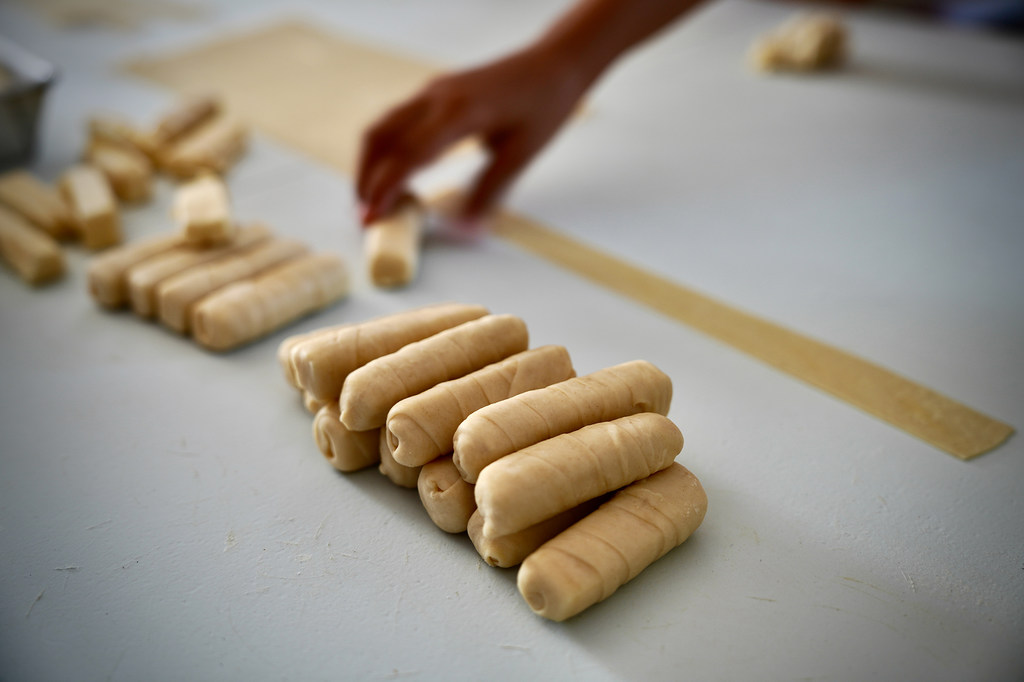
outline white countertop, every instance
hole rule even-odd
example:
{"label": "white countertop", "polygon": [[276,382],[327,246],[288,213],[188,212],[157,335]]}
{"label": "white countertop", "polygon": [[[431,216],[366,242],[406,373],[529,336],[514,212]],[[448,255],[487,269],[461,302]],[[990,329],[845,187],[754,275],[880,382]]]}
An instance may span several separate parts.
{"label": "white countertop", "polygon": [[[416,285],[402,292],[374,291],[362,270],[349,181],[333,170],[259,137],[230,178],[237,213],[325,249],[340,250],[353,268],[355,285],[347,301],[236,353],[214,356],[154,325],[96,308],[84,290],[88,254],[70,246],[68,277],[51,287],[31,291],[4,269],[0,276],[0,680],[363,679],[1019,679],[1024,669],[1024,446],[1018,434],[991,453],[965,463],[701,334],[492,238],[475,246],[431,245]],[[764,78],[746,70],[741,56],[752,38],[793,13],[793,5],[725,0],[711,5],[620,64],[593,95],[587,114],[559,137],[510,196],[511,207],[686,285],[877,362],[1018,428],[1024,416],[1024,43],[869,14],[849,15],[856,51],[848,72],[819,78]],[[674,379],[673,417],[687,438],[679,461],[696,473],[709,493],[709,513],[698,533],[608,600],[565,624],[534,617],[515,589],[514,572],[487,568],[466,538],[434,528],[413,492],[394,487],[373,470],[347,476],[332,471],[311,442],[310,421],[275,364],[276,345],[291,333],[443,300],[465,300],[524,317],[535,344],[565,344],[580,374],[637,357],[653,361]],[[198,20],[154,20],[134,30],[58,29],[21,4],[0,4],[0,31],[60,66],[61,78],[47,103],[38,172],[50,179],[78,156],[87,115],[108,110],[147,121],[174,95],[116,70],[125,58],[205,42],[230,31],[297,16],[327,28],[447,64],[472,63],[524,41],[562,6],[553,2],[324,2],[210,6]],[[129,238],[169,230],[170,185],[163,182],[153,204],[124,214]]]}

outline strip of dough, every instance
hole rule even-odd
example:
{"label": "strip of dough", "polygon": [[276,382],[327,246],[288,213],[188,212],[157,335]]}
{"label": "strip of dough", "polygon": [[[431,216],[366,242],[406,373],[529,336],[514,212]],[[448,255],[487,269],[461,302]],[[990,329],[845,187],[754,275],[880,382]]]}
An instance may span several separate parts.
{"label": "strip of dough", "polygon": [[457,379],[440,383],[418,394],[401,400],[389,411],[387,419],[387,433],[388,443],[396,460],[408,466],[422,465],[452,451],[454,433],[463,420],[478,409],[524,392],[556,383],[575,376],[568,351],[563,346],[549,345],[522,352]]}
{"label": "strip of dough", "polygon": [[362,432],[353,432],[344,427],[340,422],[337,402],[324,404],[314,417],[313,428],[314,439],[320,451],[335,469],[344,472],[354,472],[376,464],[380,461],[379,447],[380,435],[378,430]]}
{"label": "strip of dough", "polygon": [[95,166],[80,164],[69,169],[61,176],[60,187],[64,198],[70,208],[75,229],[85,248],[96,250],[119,244],[122,239],[120,221],[116,200],[107,179]]}
{"label": "strip of dough", "polygon": [[521,394],[510,399],[485,407],[470,415],[459,427],[454,436],[454,462],[468,482],[475,483],[484,467],[511,453],[543,440],[595,423],[643,412],[654,412],[667,416],[672,396],[671,379],[649,362],[637,360],[604,369],[543,388]]}
{"label": "strip of dough", "polygon": [[232,220],[230,202],[226,185],[220,177],[209,173],[202,173],[194,179],[185,183],[176,190],[172,210],[172,214],[188,243],[200,246],[206,246],[220,244],[230,241],[237,228]]}
{"label": "strip of dough", "polygon": [[272,239],[235,254],[201,265],[196,266],[164,280],[156,286],[155,295],[159,319],[168,327],[182,333],[188,333],[192,308],[198,301],[222,287],[237,281],[260,274],[270,268],[307,253],[307,247],[297,241]]}
{"label": "strip of dough", "polygon": [[247,144],[248,134],[247,128],[237,119],[227,116],[220,116],[208,121],[176,143],[159,158],[162,169],[179,178],[190,178],[202,172],[210,172],[223,175],[245,150]]}
{"label": "strip of dough", "polygon": [[383,429],[376,429],[379,433],[378,441],[380,462],[379,471],[397,486],[414,490],[418,485],[420,467],[407,467],[396,462],[393,458],[388,447],[384,436]]}
{"label": "strip of dough", "polygon": [[58,278],[64,273],[64,256],[59,244],[49,235],[31,225],[17,213],[0,206],[0,255],[22,279],[31,284],[38,285]]}
{"label": "strip of dough", "polygon": [[465,532],[470,518],[476,510],[473,486],[465,482],[451,461],[451,457],[446,455],[423,465],[418,476],[417,487],[421,501],[430,518],[440,529],[450,533],[458,533]]}
{"label": "strip of dough", "polygon": [[320,399],[337,400],[346,377],[354,370],[377,358],[394,352],[410,343],[421,340],[447,329],[488,314],[487,309],[481,306],[455,303],[447,303],[425,307],[327,331],[296,344],[291,350],[291,359],[299,387]]}
{"label": "strip of dough", "polygon": [[528,345],[528,333],[524,322],[514,315],[489,315],[440,332],[423,340],[409,344],[391,354],[380,357],[351,372],[345,381],[339,399],[342,421],[354,431],[384,426],[389,410],[402,399],[421,392],[441,382],[460,377],[526,349]]}
{"label": "strip of dough", "polygon": [[194,308],[191,322],[194,338],[206,348],[219,351],[231,349],[260,337],[300,317],[318,310],[343,297],[348,291],[347,271],[341,258],[331,253],[317,253],[299,257],[276,267],[254,278],[229,285],[204,298]]}
{"label": "strip of dough", "polygon": [[517,576],[518,589],[534,613],[555,621],[562,621],[605,599],[655,561],[686,540],[702,522],[707,509],[707,497],[698,479],[682,465],[673,465],[616,493],[607,503],[542,546],[523,561]]}
{"label": "strip of dough", "polygon": [[12,170],[0,176],[0,201],[55,239],[63,239],[74,235],[74,222],[69,207],[58,191],[25,170]]}
{"label": "strip of dough", "polygon": [[539,547],[596,509],[605,501],[607,496],[602,496],[588,501],[515,533],[496,537],[490,537],[483,534],[484,518],[478,511],[474,511],[468,522],[466,530],[477,551],[487,564],[492,566],[504,568],[516,566]]}
{"label": "strip of dough", "polygon": [[261,224],[254,224],[240,229],[235,239],[229,244],[223,246],[210,248],[198,248],[183,246],[150,258],[129,269],[127,275],[127,283],[130,302],[135,313],[147,319],[157,314],[156,288],[165,279],[189,269],[229,255],[239,253],[268,239],[271,234],[269,228]]}
{"label": "strip of dough", "polygon": [[108,143],[94,142],[89,145],[86,154],[86,160],[97,168],[105,177],[118,200],[128,203],[138,203],[149,199],[152,193],[152,179],[153,171],[151,161],[140,152]]}
{"label": "strip of dough", "polygon": [[484,469],[477,482],[475,492],[478,507],[484,519],[483,534],[494,537],[514,533],[596,497],[646,477],[669,466],[682,449],[684,437],[672,421],[658,413],[643,413],[595,424],[541,442],[500,459]]}
{"label": "strip of dough", "polygon": [[127,275],[131,269],[150,258],[170,251],[182,245],[182,240],[179,234],[163,234],[152,237],[127,243],[106,251],[92,259],[87,272],[88,288],[93,298],[102,305],[109,308],[118,308],[129,302]]}
{"label": "strip of dough", "polygon": [[394,212],[364,229],[364,257],[371,280],[377,287],[399,287],[407,284],[415,278],[418,268],[421,238],[423,233],[423,211],[419,203],[410,197],[401,203]]}

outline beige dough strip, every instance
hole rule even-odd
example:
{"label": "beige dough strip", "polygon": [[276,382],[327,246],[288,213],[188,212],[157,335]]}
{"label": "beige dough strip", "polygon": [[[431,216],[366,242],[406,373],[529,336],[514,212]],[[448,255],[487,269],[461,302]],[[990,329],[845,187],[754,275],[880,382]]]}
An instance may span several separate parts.
{"label": "beige dough strip", "polygon": [[51,236],[29,223],[20,215],[0,205],[0,255],[22,279],[31,284],[38,285],[48,282],[60,277],[64,271],[64,257],[60,246]]}
{"label": "beige dough strip", "polygon": [[420,247],[423,231],[424,214],[421,206],[415,199],[409,198],[402,202],[393,213],[370,225],[364,231],[364,257],[372,283],[379,287],[399,287],[407,284],[415,278],[418,268]]}
{"label": "beige dough strip", "polygon": [[515,533],[494,537],[485,536],[483,532],[484,518],[478,511],[474,511],[467,524],[467,533],[477,551],[487,564],[497,567],[506,568],[518,565],[530,554],[543,544],[596,509],[605,501],[606,495],[585,502]]}
{"label": "beige dough strip", "polygon": [[442,530],[449,533],[458,533],[465,532],[470,518],[477,509],[472,486],[464,481],[452,462],[448,454],[423,465],[418,476],[417,487],[421,501],[431,520]]}
{"label": "beige dough strip", "polygon": [[380,437],[379,430],[372,430],[364,432],[353,432],[344,427],[340,422],[337,402],[324,404],[316,413],[313,424],[314,439],[320,451],[335,469],[344,472],[354,472],[378,464],[380,460],[379,447]]}
{"label": "beige dough strip", "polygon": [[140,316],[148,318],[157,315],[156,291],[159,284],[168,278],[190,269],[242,251],[264,241],[270,237],[271,233],[269,228],[261,224],[253,224],[240,229],[238,235],[230,244],[219,247],[207,248],[200,248],[181,246],[142,261],[128,270],[126,278],[129,298],[133,311]]}
{"label": "beige dough strip", "polygon": [[452,451],[454,433],[463,420],[478,409],[524,392],[557,383],[575,375],[568,352],[563,346],[549,345],[522,352],[457,379],[443,382],[399,402],[389,411],[386,424],[388,443],[396,460],[408,466],[422,465]]}
{"label": "beige dough strip", "polygon": [[79,164],[68,169],[61,177],[59,185],[64,198],[70,208],[75,231],[86,248],[96,250],[119,244],[122,240],[120,218],[116,201],[110,185],[103,173],[93,165]]}
{"label": "beige dough strip", "polygon": [[86,153],[86,161],[96,167],[105,177],[118,200],[127,203],[137,203],[145,201],[151,197],[153,169],[150,160],[140,152],[108,143],[95,141],[90,143]]}
{"label": "beige dough strip", "polygon": [[232,219],[230,201],[226,184],[220,177],[209,173],[203,173],[176,189],[172,210],[172,214],[187,242],[199,246],[208,246],[229,242],[235,233],[236,227]]}
{"label": "beige dough strip", "polygon": [[504,456],[546,439],[595,423],[643,412],[655,412],[667,416],[672,396],[672,386],[670,378],[650,363],[642,360],[635,360],[515,396],[507,400],[483,407],[466,418],[453,435],[455,464],[468,482],[474,483],[484,468]]}
{"label": "beige dough strip", "polygon": [[534,613],[555,621],[562,621],[611,596],[619,587],[635,577],[649,565],[683,542],[699,527],[706,513],[707,497],[698,479],[682,465],[674,464],[664,470],[621,490],[598,509],[547,542],[524,560],[517,576],[518,589]]}
{"label": "beige dough strip", "polygon": [[337,400],[346,377],[354,370],[379,357],[392,353],[410,343],[421,340],[462,323],[482,317],[489,313],[483,306],[454,303],[445,303],[416,309],[375,319],[359,324],[348,325],[314,333],[309,338],[295,342],[290,351],[290,360],[298,386],[318,399]]}
{"label": "beige dough strip", "polygon": [[170,251],[182,245],[182,240],[178,233],[159,235],[130,242],[104,252],[96,256],[91,260],[87,273],[88,289],[93,298],[102,305],[108,308],[117,308],[129,303],[129,293],[127,279],[128,271],[146,260]]}
{"label": "beige dough strip", "polygon": [[272,239],[235,254],[204,264],[196,266],[163,280],[156,286],[155,295],[158,317],[163,324],[181,333],[188,333],[192,308],[198,301],[222,287],[237,281],[257,275],[270,268],[307,253],[307,247],[298,241]]}
{"label": "beige dough strip", "polygon": [[528,333],[524,322],[514,315],[489,315],[440,332],[421,341],[411,343],[394,352],[371,361],[349,374],[345,381],[339,399],[342,423],[354,430],[363,430],[384,426],[389,410],[402,399],[421,392],[439,383],[463,376],[526,349],[528,345]]}
{"label": "beige dough strip", "polygon": [[263,336],[298,318],[327,306],[341,298],[348,292],[348,278],[347,271],[341,258],[331,253],[316,253],[298,257],[252,278],[231,284],[212,293],[194,306],[190,325],[195,339],[206,348],[219,351],[229,350]]}
{"label": "beige dough strip", "polygon": [[591,425],[541,442],[507,456],[490,465],[481,472],[475,488],[477,505],[484,520],[483,535],[494,537],[517,532],[596,497],[646,477],[669,466],[682,449],[683,436],[672,421],[658,413],[643,413]]}
{"label": "beige dough strip", "polygon": [[202,172],[224,174],[245,150],[248,138],[248,132],[245,126],[236,118],[224,114],[207,122],[175,143],[159,157],[159,166],[171,174],[182,179],[190,178]]}
{"label": "beige dough strip", "polygon": [[384,475],[394,484],[404,488],[414,489],[418,487],[418,480],[421,467],[407,467],[396,462],[390,452],[382,429],[375,429],[379,434],[378,440],[380,465],[379,472]]}
{"label": "beige dough strip", "polygon": [[164,147],[180,139],[217,115],[221,110],[221,104],[215,97],[207,95],[200,95],[187,98],[179,102],[172,108],[163,114],[158,122],[152,135],[155,144],[159,147]]}
{"label": "beige dough strip", "polygon": [[[306,23],[287,22],[217,40],[187,52],[135,61],[131,71],[181,91],[210,90],[220,92],[228,103],[246,111],[248,120],[281,140],[351,175],[357,164],[359,133],[389,106],[415,88],[437,70],[418,60],[346,39]],[[750,314],[572,238],[526,216],[505,211],[494,217],[492,233],[532,254],[691,327],[821,389],[964,460],[1000,445],[1014,431],[1011,427],[884,368]],[[309,111],[334,112],[316,125],[308,125]],[[311,49],[323,58],[313,64],[304,57]],[[261,79],[239,78],[245,72],[262,74]]]}
{"label": "beige dough strip", "polygon": [[14,170],[0,175],[0,201],[34,225],[55,239],[63,239],[75,235],[74,224],[70,208],[57,190],[45,183],[26,170]]}

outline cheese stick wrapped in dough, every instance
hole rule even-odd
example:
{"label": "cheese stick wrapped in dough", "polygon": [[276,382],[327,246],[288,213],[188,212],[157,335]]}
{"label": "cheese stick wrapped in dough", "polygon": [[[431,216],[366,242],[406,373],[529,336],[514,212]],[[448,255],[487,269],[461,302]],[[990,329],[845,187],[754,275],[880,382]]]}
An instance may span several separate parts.
{"label": "cheese stick wrapped in dough", "polygon": [[410,343],[424,339],[444,330],[484,316],[489,312],[483,306],[452,303],[429,306],[371,320],[360,324],[348,325],[311,334],[309,338],[296,342],[290,349],[290,363],[293,367],[298,386],[317,398],[327,400],[337,400],[345,380],[349,373],[375,359],[394,352]]}
{"label": "cheese stick wrapped in dough", "polygon": [[204,173],[179,187],[175,193],[172,213],[187,243],[203,246],[225,243],[233,237],[236,228],[231,215],[231,209],[227,186],[221,178],[210,173]]}
{"label": "cheese stick wrapped in dough", "polygon": [[194,267],[205,264],[226,256],[237,254],[262,242],[270,237],[270,229],[263,225],[255,224],[240,229],[234,240],[222,246],[210,248],[197,248],[184,245],[143,261],[130,269],[127,274],[127,283],[130,301],[134,312],[143,317],[152,317],[158,313],[156,291],[159,284],[168,278]]}
{"label": "cheese stick wrapped in dough", "polygon": [[0,206],[0,257],[9,264],[22,279],[31,284],[38,285],[60,277],[64,271],[64,256],[59,244],[49,235],[31,225],[19,215]]}
{"label": "cheese stick wrapped in dough", "polygon": [[568,352],[564,347],[549,345],[519,353],[460,378],[438,384],[421,393],[402,400],[389,411],[387,421],[387,437],[395,460],[408,466],[422,465],[452,451],[453,436],[460,423],[471,413],[485,406],[524,392],[562,381],[575,375]]}
{"label": "cheese stick wrapped in dough", "polygon": [[240,121],[232,117],[222,115],[206,122],[176,142],[160,156],[161,168],[178,178],[189,178],[203,172],[221,174],[225,173],[244,151],[247,145],[248,131]]}
{"label": "cheese stick wrapped in dough", "polygon": [[73,235],[75,231],[70,208],[57,190],[45,183],[29,172],[22,170],[14,170],[0,175],[0,203],[4,204],[50,236],[56,239],[64,239]]}
{"label": "cheese stick wrapped in dough", "polygon": [[538,443],[503,458],[485,468],[477,481],[475,492],[478,507],[484,519],[483,534],[493,537],[514,533],[584,502],[648,476],[669,466],[682,449],[684,437],[672,421],[657,413],[643,413],[595,424]]}
{"label": "cheese stick wrapped in dough", "polygon": [[209,95],[200,95],[188,98],[178,103],[171,109],[162,115],[152,136],[154,143],[158,146],[165,146],[181,138],[218,114],[222,108],[218,99]]}
{"label": "cheese stick wrapped in dough", "polygon": [[379,456],[380,460],[379,471],[395,484],[402,488],[417,489],[420,467],[407,467],[396,462],[392,457],[384,436],[383,429],[374,429],[380,433],[378,438],[379,448]]}
{"label": "cheese stick wrapped in dough", "polygon": [[344,296],[348,289],[348,276],[343,262],[336,254],[318,253],[296,258],[253,278],[229,285],[202,299],[193,309],[191,324],[195,339],[206,348],[214,350],[227,350],[256,339],[300,317],[320,309]]}
{"label": "cheese stick wrapped in dough", "polygon": [[68,169],[62,176],[60,182],[61,192],[70,209],[76,232],[85,247],[92,250],[102,249],[120,243],[122,239],[120,217],[114,195],[110,185],[105,176],[93,165],[81,164]]}
{"label": "cheese stick wrapped in dough", "polygon": [[152,165],[149,159],[140,152],[106,143],[92,142],[87,150],[86,159],[103,173],[118,200],[128,203],[136,203],[149,199],[152,192]]}
{"label": "cheese stick wrapped in dough", "polygon": [[423,209],[415,199],[408,197],[391,214],[368,226],[364,232],[364,247],[365,259],[372,283],[380,287],[395,287],[407,284],[413,279],[417,273],[421,240],[423,231]]}
{"label": "cheese stick wrapped in dough", "polygon": [[309,395],[308,393],[303,393],[302,396],[303,405],[307,411],[314,415],[320,411],[324,406],[332,403],[326,401],[322,401]]}
{"label": "cheese stick wrapped in dough", "polygon": [[389,410],[402,399],[421,392],[441,382],[460,377],[526,349],[528,342],[526,324],[514,315],[490,315],[446,330],[420,341],[412,343],[391,354],[378,358],[355,370],[346,379],[339,398],[342,422],[355,431],[384,426]]}
{"label": "cheese stick wrapped in dough", "polygon": [[277,350],[278,361],[282,368],[287,383],[304,394],[304,400],[321,400],[305,391],[299,383],[293,350],[302,343],[312,338],[352,326],[351,324],[342,324],[293,335],[282,341]]}
{"label": "cheese stick wrapped in dough", "polygon": [[87,275],[89,292],[97,302],[108,308],[118,308],[129,302],[127,275],[130,270],[149,258],[168,252],[182,245],[182,238],[177,234],[155,236],[131,242],[106,251],[91,260]]}
{"label": "cheese stick wrapped in dough", "polygon": [[517,576],[518,589],[534,612],[555,621],[562,621],[605,599],[649,565],[688,538],[703,520],[707,506],[707,497],[697,478],[680,464],[674,464],[668,468],[621,490],[602,506],[542,546],[524,560]]}
{"label": "cheese stick wrapped in dough", "polygon": [[638,360],[614,366],[543,388],[523,393],[510,399],[482,408],[468,417],[458,428],[454,436],[454,461],[465,479],[473,484],[484,467],[510,453],[546,439],[595,423],[643,412],[654,412],[667,416],[671,400],[672,387],[670,378],[649,362]]}
{"label": "cheese stick wrapped in dough", "polygon": [[337,403],[326,403],[316,414],[313,424],[314,439],[319,449],[335,469],[344,472],[354,472],[380,462],[379,447],[380,435],[378,430],[363,432],[353,432],[345,428],[338,419],[339,413]]}
{"label": "cheese stick wrapped in dough", "polygon": [[200,299],[226,285],[258,274],[308,252],[303,244],[290,240],[270,240],[256,245],[240,253],[191,268],[164,280],[157,285],[155,295],[159,319],[168,327],[182,333],[188,332],[192,308]]}
{"label": "cheese stick wrapped in dough", "polygon": [[417,486],[421,501],[432,521],[441,529],[450,533],[460,533],[466,531],[469,520],[476,508],[472,485],[465,482],[451,461],[451,457],[446,455],[422,466],[418,477]]}
{"label": "cheese stick wrapped in dough", "polygon": [[488,537],[483,534],[484,519],[478,511],[474,511],[468,522],[466,530],[474,546],[485,562],[492,566],[506,568],[518,565],[530,554],[543,544],[593,511],[605,500],[606,495],[588,501],[515,533],[494,537]]}

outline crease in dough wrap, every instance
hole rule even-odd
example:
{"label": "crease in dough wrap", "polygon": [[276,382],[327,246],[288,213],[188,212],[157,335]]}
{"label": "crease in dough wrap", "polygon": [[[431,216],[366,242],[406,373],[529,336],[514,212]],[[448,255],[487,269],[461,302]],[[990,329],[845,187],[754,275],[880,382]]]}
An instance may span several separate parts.
{"label": "crease in dough wrap", "polygon": [[457,429],[453,439],[455,464],[468,482],[476,482],[481,471],[490,464],[511,453],[546,439],[575,430],[587,425],[643,412],[654,412],[667,416],[672,396],[671,379],[648,361],[634,360],[522,394],[480,409],[469,416]]}
{"label": "crease in dough wrap", "polygon": [[130,242],[106,251],[91,260],[87,274],[89,292],[96,301],[107,308],[118,308],[129,302],[127,274],[131,269],[150,258],[172,250],[182,245],[182,238],[177,234],[163,234]]}
{"label": "crease in dough wrap", "polygon": [[483,534],[493,537],[514,533],[596,497],[646,477],[669,466],[683,448],[683,435],[672,421],[658,413],[643,413],[591,425],[535,444],[501,459],[484,469],[477,482],[475,492],[478,507],[484,519]]}
{"label": "crease in dough wrap", "polygon": [[319,399],[338,400],[347,375],[371,361],[394,352],[407,345],[461,324],[488,315],[488,310],[482,306],[456,303],[445,303],[420,308],[363,322],[314,332],[307,338],[296,342],[290,350],[289,362],[296,378],[297,386]]}
{"label": "crease in dough wrap", "polygon": [[452,451],[454,434],[460,423],[473,412],[485,406],[524,392],[553,384],[575,376],[568,351],[563,346],[549,345],[522,352],[459,378],[440,383],[418,394],[401,400],[388,412],[387,431],[388,444],[396,460],[408,466],[422,465]]}
{"label": "crease in dough wrap", "polygon": [[89,144],[86,154],[87,161],[99,169],[105,177],[118,200],[127,203],[137,203],[151,198],[153,169],[150,160],[140,152],[125,147],[107,143],[94,141]]}
{"label": "crease in dough wrap", "polygon": [[0,174],[0,202],[55,239],[69,238],[75,234],[74,224],[70,208],[57,190],[27,171],[19,169]]}
{"label": "crease in dough wrap", "polygon": [[674,464],[668,468],[621,490],[602,506],[543,545],[524,560],[517,575],[517,587],[534,613],[552,620],[562,621],[605,599],[655,561],[686,540],[702,522],[707,509],[707,497],[698,479],[682,465]]}
{"label": "crease in dough wrap", "polygon": [[58,278],[64,273],[65,261],[60,245],[48,234],[33,226],[18,214],[0,205],[0,255],[23,280],[34,285],[40,285]]}
{"label": "crease in dough wrap", "polygon": [[235,239],[230,243],[222,246],[209,248],[200,248],[184,245],[147,259],[130,268],[127,273],[128,296],[133,310],[137,315],[146,318],[153,317],[157,312],[156,290],[159,284],[170,277],[200,265],[211,262],[223,257],[241,252],[269,238],[272,234],[267,226],[255,224],[240,229]]}
{"label": "crease in dough wrap", "polygon": [[225,243],[233,237],[236,228],[231,215],[231,206],[227,186],[220,177],[209,173],[201,173],[195,178],[181,185],[175,192],[172,214],[188,243],[203,246]]}
{"label": "crease in dough wrap", "polygon": [[338,418],[339,413],[337,403],[324,404],[315,415],[313,423],[313,435],[318,448],[334,468],[343,472],[354,472],[379,463],[380,459],[379,441],[380,435],[378,430],[359,432],[353,432],[344,427]]}
{"label": "crease in dough wrap", "polygon": [[528,333],[524,322],[514,315],[489,315],[440,332],[423,340],[411,343],[392,353],[378,358],[355,370],[346,378],[339,399],[342,421],[354,431],[384,426],[390,409],[402,399],[421,392],[441,382],[460,377],[526,349],[528,345]]}
{"label": "crease in dough wrap", "polygon": [[[328,401],[322,401],[309,395],[310,394],[304,393],[302,395],[302,400],[304,408],[310,413],[314,415],[327,404],[333,404]],[[377,442],[375,439],[375,447]],[[338,419],[340,425],[340,418],[339,420]]]}
{"label": "crease in dough wrap", "polygon": [[343,297],[348,291],[347,271],[341,258],[331,253],[317,253],[299,257],[271,269],[255,277],[228,285],[207,296],[194,306],[191,323],[194,338],[206,348],[219,351],[231,349],[260,337],[300,317],[318,310]]}
{"label": "crease in dough wrap", "polygon": [[383,429],[376,429],[379,433],[378,440],[379,458],[380,462],[379,469],[380,473],[387,477],[391,482],[400,487],[411,489],[417,488],[419,475],[421,467],[407,467],[396,462],[393,458],[387,445]]}
{"label": "crease in dough wrap", "polygon": [[227,115],[219,115],[201,125],[176,142],[160,155],[160,166],[169,173],[179,178],[190,178],[202,172],[210,172],[220,175],[224,174],[242,154],[247,146],[248,132],[246,128],[239,120]]}
{"label": "crease in dough wrap", "polygon": [[94,165],[80,164],[69,168],[61,177],[60,184],[61,192],[70,209],[75,230],[85,247],[91,250],[96,250],[119,244],[122,240],[120,218],[115,198],[109,183],[104,175]]}
{"label": "crease in dough wrap", "polygon": [[465,532],[470,518],[476,509],[473,486],[465,482],[451,461],[451,457],[446,455],[423,465],[418,476],[417,483],[418,492],[422,503],[429,516],[438,528],[449,533],[458,533]]}
{"label": "crease in dough wrap", "polygon": [[170,328],[182,333],[188,333],[192,307],[205,296],[231,283],[260,274],[270,268],[307,253],[307,247],[297,241],[272,239],[254,246],[242,252],[191,268],[164,280],[157,285],[155,292],[159,320]]}
{"label": "crease in dough wrap", "polygon": [[310,400],[322,400],[305,391],[299,383],[293,350],[300,344],[315,337],[353,326],[352,322],[313,330],[293,335],[287,338],[279,344],[277,351],[277,358],[284,374],[285,379],[288,384],[301,392]]}
{"label": "crease in dough wrap", "polygon": [[483,534],[484,519],[479,511],[475,511],[469,520],[466,529],[470,539],[483,560],[489,565],[502,568],[508,568],[518,565],[530,554],[543,544],[596,509],[605,501],[607,496],[602,496],[585,502],[515,533],[494,537],[488,537]]}
{"label": "crease in dough wrap", "polygon": [[368,226],[364,231],[364,257],[371,280],[377,287],[399,287],[407,284],[415,278],[418,268],[421,241],[422,237],[424,216],[422,207],[415,199],[408,197],[391,214]]}

